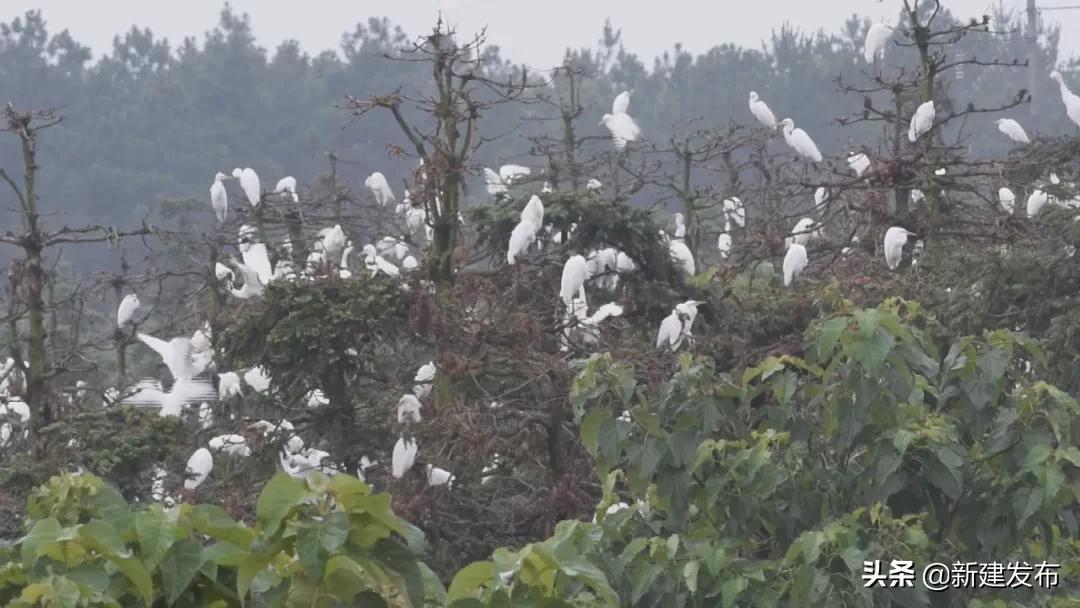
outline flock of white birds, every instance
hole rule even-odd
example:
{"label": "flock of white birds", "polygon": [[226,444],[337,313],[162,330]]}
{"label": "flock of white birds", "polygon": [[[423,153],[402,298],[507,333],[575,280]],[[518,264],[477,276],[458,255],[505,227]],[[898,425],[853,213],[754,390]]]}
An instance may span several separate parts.
{"label": "flock of white birds", "polygon": [[[246,388],[261,394],[273,390],[274,380],[261,368],[215,373],[217,384],[205,378],[215,366],[208,323],[191,335],[164,340],[138,331],[140,303],[138,294],[126,294],[118,306],[116,320],[119,329],[130,326],[137,340],[157,354],[173,379],[168,391],[156,380],[142,380],[123,395],[115,387],[104,392],[106,407],[120,402],[158,407],[161,416],[181,416],[188,408],[196,409],[200,428],[214,428],[214,403],[239,398]],[[216,263],[215,276],[233,297],[242,300],[261,297],[266,286],[275,281],[298,281],[334,275],[347,279],[354,276],[349,264],[355,245],[339,224],[321,229],[303,268],[296,268],[286,255],[274,265],[256,229],[245,224],[238,230],[239,257]],[[624,252],[609,246],[570,256],[563,267],[558,296],[567,313],[562,333],[562,350],[569,350],[571,345],[596,346],[600,323],[623,314],[623,307],[613,302],[599,306],[590,314],[586,286],[590,282],[609,292],[617,287],[621,276],[637,271],[637,263]],[[241,431],[215,436],[189,457],[182,487],[196,490],[212,473],[216,461],[250,457],[249,437],[280,443],[280,467],[290,475],[303,478],[316,470],[331,474],[339,472],[326,451],[307,446],[287,419],[276,422],[257,420]],[[408,429],[422,421],[422,402],[430,396],[437,373],[432,361],[417,370],[412,391],[399,398],[396,417],[403,430],[393,448],[389,472],[401,479],[416,463],[419,448]],[[542,249],[546,240],[559,245],[567,235],[544,223],[544,203],[539,195],[530,196],[508,241],[506,261],[512,267],[528,256],[531,247]],[[372,275],[399,276],[420,266],[404,239],[388,236],[361,247],[364,269]],[[754,118],[768,130],[781,129],[785,143],[799,156],[817,164],[824,159],[813,139],[789,117],[780,121],[756,91],[749,92],[749,108]],[[412,235],[431,239],[431,229],[424,206],[413,206],[407,189],[400,205],[384,174],[375,172],[363,182],[377,205],[394,208]],[[218,222],[225,224],[229,210],[228,180],[236,180],[249,206],[257,208],[265,197],[258,174],[252,168],[237,168],[229,175],[217,172],[210,188],[210,204]],[[31,416],[27,404],[14,396],[15,362],[9,358],[0,368],[0,448],[8,444],[18,424],[25,426]],[[810,217],[799,219],[788,238],[782,267],[784,284],[789,287],[808,265],[807,245],[822,237],[822,226]],[[692,327],[702,301],[688,300],[675,306],[659,326],[655,348],[674,351],[693,340]],[[619,94],[600,124],[609,130],[616,151],[625,152],[643,133],[629,113],[630,91]],[[683,214],[675,214],[675,236],[659,232],[674,265],[691,277],[698,271],[694,256],[685,241],[686,227]],[[488,194],[497,201],[507,199],[511,188],[531,176],[529,167],[505,164],[498,171],[483,169]],[[733,227],[746,227],[746,210],[738,197],[723,199],[724,226],[717,243],[720,256],[727,258],[733,246]],[[894,225],[885,231],[883,251],[888,269],[898,269],[911,231]],[[936,126],[933,100],[919,105],[909,120],[908,140],[915,144]],[[894,29],[880,22],[870,27],[865,39],[864,59],[871,64],[882,55]],[[1034,217],[1047,203],[1080,208],[1080,200],[1060,201],[1036,188],[1027,200],[1027,214]],[[1050,75],[1058,83],[1068,117],[1080,127],[1080,101],[1056,71]],[[998,130],[1019,145],[1032,141],[1016,119],[997,119]],[[286,176],[267,194],[298,203],[297,181]],[[156,500],[171,502],[176,499],[164,488],[168,472],[157,466],[152,491]],[[427,483],[451,487],[455,478],[449,471],[426,464]],[[858,178],[871,167],[871,159],[863,152],[845,159]],[[1012,215],[1017,196],[1004,186],[998,191],[1001,210]],[[316,409],[330,403],[322,391],[314,390],[305,398],[305,406]],[[364,457],[356,474],[363,478],[366,470],[379,464]],[[830,197],[824,187],[813,194],[818,208]],[[603,186],[595,177],[585,187],[598,192]],[[915,189],[910,196],[915,204],[925,197]],[[1051,184],[1061,183],[1056,175],[1050,175]],[[75,386],[81,397],[86,383]],[[495,461],[484,470],[485,475],[495,468]],[[551,192],[546,183],[540,194]]]}

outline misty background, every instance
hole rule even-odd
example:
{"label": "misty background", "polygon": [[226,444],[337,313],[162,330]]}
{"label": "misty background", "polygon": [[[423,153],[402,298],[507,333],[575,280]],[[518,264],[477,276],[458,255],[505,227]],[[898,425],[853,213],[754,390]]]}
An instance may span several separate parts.
{"label": "misty background", "polygon": [[[221,4],[208,0],[181,4],[110,2],[108,7],[59,0],[5,3],[0,28],[0,100],[23,108],[59,108],[66,120],[42,139],[42,205],[68,223],[128,223],[144,216],[154,221],[203,222],[210,217],[206,194],[215,172],[253,166],[269,185],[284,175],[295,175],[303,188],[330,170],[328,152],[338,157],[337,176],[359,192],[363,178],[377,169],[397,188],[416,162],[388,154],[388,144],[402,144],[397,127],[369,117],[354,121],[340,106],[348,94],[361,97],[398,90],[418,94],[428,83],[422,66],[385,59],[431,28],[439,11],[433,2],[305,2],[300,9],[245,2]],[[878,134],[868,125],[840,126],[837,118],[860,114],[863,100],[839,93],[836,78],[849,82],[868,77],[860,49],[870,22],[898,19],[899,3],[868,1],[813,3],[771,0],[702,9],[695,2],[668,1],[664,18],[614,2],[548,2],[539,13],[525,17],[513,3],[457,1],[442,6],[464,36],[488,26],[486,63],[494,76],[508,76],[529,63],[531,77],[541,79],[567,55],[594,75],[585,92],[590,110],[581,127],[606,140],[599,120],[619,90],[633,90],[632,112],[649,142],[660,143],[690,121],[711,127],[753,121],[746,104],[749,90],[756,90],[781,118],[790,116],[811,134],[826,156],[877,148]],[[1022,7],[958,0],[944,3],[951,19],[966,21],[989,13],[996,36],[972,36],[956,46],[955,53],[1018,62],[1019,66],[960,71],[944,88],[952,104],[1007,102],[1031,84],[1024,64],[1032,55]],[[1080,84],[1070,48],[1061,48],[1067,26],[1079,34],[1080,11],[1043,12],[1034,31],[1038,40],[1034,101],[1012,112],[1031,134],[1072,132],[1049,71],[1057,65],[1076,89]],[[512,162],[543,168],[545,159],[529,156],[529,136],[558,126],[542,119],[551,112],[527,103],[484,116],[483,133],[503,136],[480,151],[478,162],[491,166]],[[993,128],[994,114],[974,117],[952,135],[981,154],[1007,154],[1010,143]],[[0,137],[0,165],[18,171],[15,137]],[[884,61],[902,67],[908,54],[890,46]],[[13,214],[0,214],[0,229],[12,229]],[[10,191],[0,191],[0,207],[13,207]],[[482,178],[475,177],[469,194],[482,196]]]}

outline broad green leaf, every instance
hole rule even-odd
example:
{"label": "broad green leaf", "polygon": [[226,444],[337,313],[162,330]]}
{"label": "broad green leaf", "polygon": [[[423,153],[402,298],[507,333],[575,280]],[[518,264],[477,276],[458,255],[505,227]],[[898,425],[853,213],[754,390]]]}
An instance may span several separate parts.
{"label": "broad green leaf", "polygon": [[256,536],[253,531],[235,520],[219,506],[203,504],[193,507],[192,518],[196,530],[215,540],[230,543],[244,549],[248,549]]}
{"label": "broad green leaf", "polygon": [[150,564],[158,564],[176,540],[176,520],[170,517],[157,505],[153,505],[148,510],[135,514],[135,524],[143,556]]}
{"label": "broad green leaf", "polygon": [[847,327],[849,323],[849,317],[839,317],[828,321],[823,325],[817,341],[818,351],[819,363],[826,361],[830,359],[841,334]]}
{"label": "broad green leaf", "polygon": [[165,594],[166,603],[171,606],[187,588],[203,563],[203,546],[185,539],[174,543],[161,563],[160,567],[163,590]]}
{"label": "broad green leaf", "polygon": [[152,602],[154,593],[152,580],[149,571],[139,559],[132,557],[125,558],[111,557],[110,561],[130,580],[139,596],[143,599],[148,607]]}
{"label": "broad green leaf", "polygon": [[283,520],[293,508],[313,497],[304,480],[292,477],[281,471],[273,477],[265,486],[257,501],[256,512],[259,528],[271,533],[276,531]]}
{"label": "broad green leaf", "polygon": [[482,586],[491,581],[495,574],[494,564],[489,561],[477,561],[461,569],[455,575],[447,594],[448,599],[452,601],[468,597],[480,590]]}
{"label": "broad green leaf", "polygon": [[724,608],[729,608],[734,605],[738,597],[747,587],[747,581],[744,577],[738,576],[724,582],[721,586],[721,595]]}
{"label": "broad green leaf", "polygon": [[581,423],[580,433],[583,444],[592,456],[596,455],[598,447],[598,437],[601,424],[611,416],[604,410],[599,408],[595,408],[588,411]]}
{"label": "broad green leaf", "polygon": [[45,545],[56,541],[64,530],[57,519],[52,516],[35,523],[28,534],[21,539],[21,558],[25,569],[30,571],[41,556],[41,548]]}
{"label": "broad green leaf", "polygon": [[683,569],[683,577],[688,589],[692,593],[696,593],[697,589],[697,582],[700,563],[696,560],[692,560],[687,562]]}

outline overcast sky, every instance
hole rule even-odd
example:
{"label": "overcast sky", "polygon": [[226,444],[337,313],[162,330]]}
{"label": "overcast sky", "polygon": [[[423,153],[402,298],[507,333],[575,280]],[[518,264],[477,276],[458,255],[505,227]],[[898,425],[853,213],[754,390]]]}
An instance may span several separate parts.
{"label": "overcast sky", "polygon": [[[231,0],[235,10],[251,14],[254,28],[261,44],[271,48],[284,39],[296,38],[309,53],[337,47],[342,33],[372,16],[387,16],[413,36],[431,26],[441,1],[454,6],[460,31],[469,32],[488,26],[489,41],[502,47],[505,57],[543,69],[559,63],[565,47],[595,47],[605,17],[623,31],[624,45],[651,63],[651,59],[680,42],[691,52],[700,52],[725,41],[755,48],[786,20],[806,30],[837,31],[845,19],[855,13],[876,19],[898,15],[899,0],[544,0],[537,2],[501,0]],[[189,35],[199,35],[214,25],[224,0],[0,0],[0,20],[7,21],[29,9],[41,9],[53,32],[68,28],[76,39],[91,46],[96,55],[107,51],[115,34],[138,24],[175,43]],[[1044,12],[1043,19],[1061,22],[1063,56],[1080,53],[1080,10]],[[999,2],[1014,10],[1023,10],[1027,0],[944,0],[956,16],[981,15]],[[1040,6],[1078,4],[1067,0],[1038,0]]]}

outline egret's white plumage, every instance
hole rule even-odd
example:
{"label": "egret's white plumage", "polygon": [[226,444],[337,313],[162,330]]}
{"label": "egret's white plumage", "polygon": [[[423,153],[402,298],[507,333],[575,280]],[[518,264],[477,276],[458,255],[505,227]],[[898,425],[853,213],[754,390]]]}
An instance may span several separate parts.
{"label": "egret's white plumage", "polygon": [[828,189],[823,186],[817,188],[814,195],[815,205],[819,206],[823,204],[828,201],[830,194]]}
{"label": "egret's white plumage", "polygon": [[418,398],[413,394],[404,394],[399,400],[397,407],[397,420],[399,424],[412,423],[420,423],[422,419],[421,416],[421,404]]}
{"label": "egret's white plumage", "polygon": [[157,353],[168,368],[173,379],[190,379],[202,372],[204,368],[196,368],[193,364],[191,356],[192,352],[190,340],[187,336],[176,337],[167,342],[144,333],[138,333],[137,338]]}
{"label": "egret's white plumage", "polygon": [[384,207],[388,204],[396,203],[396,198],[385,176],[380,172],[375,172],[365,179],[365,185],[372,194],[379,205]]}
{"label": "egret's white plumage", "polygon": [[812,238],[816,238],[820,235],[819,228],[815,229],[816,223],[812,218],[802,218],[796,224],[792,230],[791,235],[785,239],[787,245],[795,243],[805,246]]}
{"label": "egret's white plumage", "polygon": [[508,264],[512,265],[516,264],[516,258],[526,251],[530,245],[534,243],[536,239],[536,235],[539,229],[538,225],[526,220],[521,220],[515,227],[511,234],[509,241],[507,255],[507,260]]}
{"label": "egret's white plumage", "polygon": [[621,274],[624,273],[631,273],[636,271],[637,267],[632,258],[622,251],[618,251],[616,255],[616,271]]}
{"label": "egret's white plumage", "polygon": [[733,242],[730,232],[730,222],[726,220],[723,232],[721,232],[718,238],[718,249],[721,257],[725,259],[729,257]]}
{"label": "egret's white plumage", "polygon": [[374,246],[370,244],[364,246],[363,251],[365,255],[365,265],[374,276],[381,272],[392,277],[400,276],[400,269],[377,254]]}
{"label": "egret's white plumage", "polygon": [[241,251],[242,260],[246,266],[255,271],[261,284],[265,286],[271,281],[273,274],[273,268],[270,261],[266,245],[262,243],[251,243],[246,249]]}
{"label": "egret's white plumage", "polygon": [[691,276],[696,275],[696,265],[692,253],[687,245],[682,240],[671,240],[669,243],[669,251],[672,261],[686,273]]}
{"label": "egret's white plumage", "polygon": [[892,34],[892,28],[884,23],[876,23],[871,25],[867,32],[864,44],[864,60],[868,63],[873,63],[875,59],[885,48]]}
{"label": "egret's white plumage", "polygon": [[242,299],[247,299],[262,295],[264,286],[257,272],[247,265],[234,260],[233,262],[244,281],[241,289],[230,285],[230,293],[235,297]]}
{"label": "egret's white plumage", "polygon": [[629,92],[623,92],[613,101],[612,113],[603,115],[600,125],[605,126],[610,132],[615,146],[618,151],[624,150],[629,142],[635,141],[641,136],[641,130],[633,119],[628,113],[629,101]]}
{"label": "egret's white plumage", "polygon": [[378,254],[388,259],[392,258],[401,261],[409,254],[409,248],[407,244],[401,240],[391,236],[385,236],[377,241],[375,245]]}
{"label": "egret's white plumage", "polygon": [[999,202],[1003,211],[1009,215],[1014,213],[1016,197],[1012,190],[1006,187],[999,188]]}
{"label": "egret's white plumage", "polygon": [[884,252],[887,264],[890,269],[895,270],[899,265],[901,261],[903,252],[903,248],[906,243],[908,238],[912,233],[901,227],[897,226],[893,226],[887,230],[884,239]]}
{"label": "egret's white plumage", "polygon": [[739,226],[740,228],[745,227],[745,209],[739,197],[730,197],[723,200],[723,209],[726,220],[729,219]]}
{"label": "egret's white plumage", "polygon": [[871,162],[868,156],[864,153],[859,153],[851,155],[847,159],[847,163],[851,169],[855,172],[857,177],[861,177],[866,170],[871,166]]}
{"label": "egret's white plumage", "polygon": [[393,447],[391,468],[393,477],[400,478],[412,467],[415,462],[418,450],[416,442],[410,439],[399,438]]}
{"label": "egret's white plumage", "polygon": [[575,255],[568,259],[564,266],[561,279],[560,296],[567,307],[571,307],[573,297],[582,289],[584,284],[588,277],[588,267],[586,259],[580,255]]}
{"label": "egret's white plumage", "polygon": [[1058,83],[1062,100],[1066,108],[1066,113],[1069,119],[1080,128],[1080,97],[1072,92],[1065,82],[1060,72],[1055,70],[1049,76]]}
{"label": "egret's white plumage", "polygon": [[807,133],[800,128],[796,128],[794,122],[791,118],[787,118],[782,121],[784,137],[787,144],[799,154],[815,162],[821,162],[823,157],[816,145]]}
{"label": "egret's white plumage", "polygon": [[538,196],[533,195],[522,210],[520,218],[521,221],[529,221],[538,227],[543,225],[544,215],[545,208],[542,201]]}
{"label": "egret's white plumage", "polygon": [[414,383],[413,392],[418,398],[423,399],[427,397],[431,393],[437,369],[434,363],[429,361],[429,362],[420,367],[414,377]]}
{"label": "egret's white plumage", "polygon": [[135,313],[141,305],[137,294],[129,294],[122,299],[117,311],[117,326],[122,327],[131,321]]}
{"label": "egret's white plumage", "polygon": [[297,180],[291,176],[287,176],[280,179],[275,186],[274,193],[279,194],[289,194],[293,202],[298,202],[297,185]]}
{"label": "egret's white plumage", "polygon": [[271,378],[261,366],[257,366],[247,370],[244,374],[243,379],[252,389],[259,393],[265,392],[269,390],[271,385]]}
{"label": "egret's white plumage", "polygon": [[206,479],[210,473],[213,467],[213,458],[211,452],[205,448],[198,448],[192,455],[187,462],[185,473],[185,477],[184,486],[186,490],[193,490],[199,487]]}
{"label": "egret's white plumage", "polygon": [[251,450],[243,436],[238,434],[224,434],[211,438],[208,442],[209,449],[213,452],[224,452],[228,455],[234,457],[247,457],[251,455]]}
{"label": "egret's white plumage", "polygon": [[448,488],[452,488],[454,477],[450,472],[427,463],[426,469],[429,486],[436,486],[447,485]]}
{"label": "egret's white plumage", "polygon": [[685,238],[686,228],[685,223],[685,219],[682,213],[675,213],[674,219],[676,227],[675,234],[675,238],[680,239]]}
{"label": "egret's white plumage", "polygon": [[933,100],[922,103],[918,106],[910,121],[909,126],[908,138],[910,142],[916,142],[921,136],[929,131],[933,126],[935,115],[935,108]]}
{"label": "egret's white plumage", "polygon": [[749,108],[759,123],[770,129],[775,129],[777,125],[777,120],[774,114],[766,103],[758,98],[758,94],[754,91],[749,92]]}
{"label": "egret's white plumage", "polygon": [[1031,144],[1030,140],[1027,134],[1021,125],[1014,119],[1003,118],[995,121],[999,131],[1009,137],[1013,142],[1021,144]]}
{"label": "egret's white plumage", "polygon": [[234,277],[233,271],[227,266],[219,262],[215,262],[215,275],[218,281],[232,281]]}
{"label": "egret's white plumage", "polygon": [[1040,189],[1035,189],[1029,196],[1027,200],[1027,213],[1029,217],[1033,217],[1038,214],[1044,206],[1048,203],[1049,199],[1048,195]]}
{"label": "egret's white plumage", "polygon": [[806,266],[808,261],[807,252],[805,246],[796,242],[792,242],[789,246],[783,261],[783,266],[784,282],[785,286],[790,286],[795,277],[802,273]]}
{"label": "egret's white plumage", "polygon": [[261,200],[261,187],[259,178],[256,172],[250,168],[238,168],[233,170],[233,177],[239,179],[242,188],[250,204],[254,207],[258,206]]}
{"label": "egret's white plumage", "polygon": [[501,166],[499,171],[499,175],[502,182],[507,185],[512,185],[531,174],[531,169],[527,167],[519,165],[510,164]]}
{"label": "egret's white plumage", "polygon": [[587,191],[599,191],[603,186],[599,180],[595,178],[592,178],[587,182],[586,187]]}
{"label": "egret's white plumage", "polygon": [[217,172],[210,190],[212,208],[219,223],[225,223],[227,216],[228,204],[227,191],[224,185],[223,181],[228,178],[224,173]]}
{"label": "egret's white plumage", "polygon": [[613,102],[612,109],[612,114],[624,114],[628,112],[630,101],[630,91],[625,91],[616,96]]}
{"label": "egret's white plumage", "polygon": [[218,394],[219,400],[223,401],[231,397],[242,395],[242,390],[240,376],[234,372],[220,373],[218,379]]}
{"label": "egret's white plumage", "polygon": [[498,199],[507,193],[508,189],[504,183],[500,175],[493,170],[485,167],[484,172],[487,192],[492,196]]}

